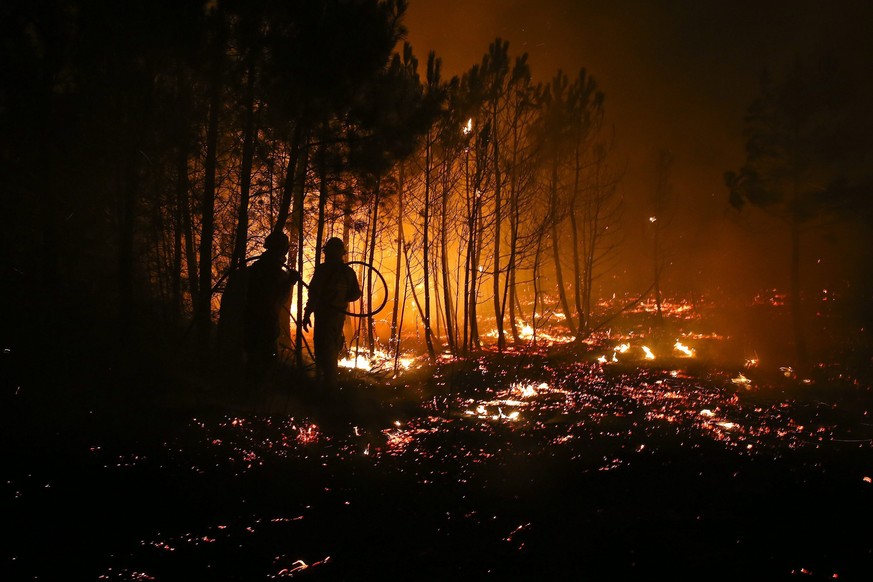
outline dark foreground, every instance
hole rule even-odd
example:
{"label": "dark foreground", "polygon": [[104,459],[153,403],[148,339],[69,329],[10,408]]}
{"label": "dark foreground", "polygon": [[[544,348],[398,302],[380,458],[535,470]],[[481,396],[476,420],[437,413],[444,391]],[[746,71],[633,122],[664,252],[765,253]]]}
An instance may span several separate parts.
{"label": "dark foreground", "polygon": [[873,580],[873,422],[869,388],[830,372],[811,384],[770,379],[744,384],[738,370],[689,367],[687,361],[601,365],[590,357],[492,356],[408,372],[396,382],[372,375],[347,375],[343,390],[329,398],[320,388],[291,374],[271,390],[244,395],[189,378],[142,375],[68,378],[60,371],[29,375],[14,353],[6,353],[2,422],[2,507],[4,536],[0,580],[76,580],[241,581],[292,578],[316,580],[665,580]]}

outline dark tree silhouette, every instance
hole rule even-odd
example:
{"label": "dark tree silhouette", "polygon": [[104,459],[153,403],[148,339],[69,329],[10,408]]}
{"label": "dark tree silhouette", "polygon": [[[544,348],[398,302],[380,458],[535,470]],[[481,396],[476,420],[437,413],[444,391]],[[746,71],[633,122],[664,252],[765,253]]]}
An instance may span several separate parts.
{"label": "dark tree silhouette", "polygon": [[802,298],[802,235],[804,231],[847,213],[857,212],[871,182],[871,168],[864,162],[872,152],[868,118],[862,97],[867,92],[859,91],[851,75],[828,58],[809,64],[798,58],[782,76],[762,75],[759,95],[749,106],[745,119],[746,161],[738,171],[730,171],[725,174],[731,204],[739,210],[748,204],[762,209],[787,225],[791,248],[789,298],[794,327],[795,345],[798,367],[808,366],[810,358],[803,321]]}

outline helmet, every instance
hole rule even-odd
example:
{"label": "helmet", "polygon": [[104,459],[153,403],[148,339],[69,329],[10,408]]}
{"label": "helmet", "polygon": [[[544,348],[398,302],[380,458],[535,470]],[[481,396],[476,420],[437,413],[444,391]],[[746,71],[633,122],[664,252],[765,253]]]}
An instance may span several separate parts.
{"label": "helmet", "polygon": [[347,251],[343,242],[340,238],[336,237],[332,237],[328,239],[324,245],[322,250],[327,254],[345,255]]}
{"label": "helmet", "polygon": [[269,233],[264,242],[264,247],[269,250],[276,250],[282,252],[287,252],[290,246],[289,239],[285,233],[280,230]]}

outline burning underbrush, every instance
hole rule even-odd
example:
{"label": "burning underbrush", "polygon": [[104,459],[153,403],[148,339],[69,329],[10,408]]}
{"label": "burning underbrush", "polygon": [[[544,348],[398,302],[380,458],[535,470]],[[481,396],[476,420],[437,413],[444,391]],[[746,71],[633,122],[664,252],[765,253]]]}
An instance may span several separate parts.
{"label": "burning underbrush", "polygon": [[[293,398],[284,414],[229,414],[195,419],[151,457],[141,456],[143,467],[170,466],[206,487],[219,478],[231,493],[225,501],[237,509],[217,511],[226,517],[189,529],[145,536],[142,545],[104,571],[104,579],[131,579],[131,572],[165,572],[179,562],[178,552],[196,563],[229,564],[215,553],[219,547],[270,578],[345,574],[351,579],[376,579],[370,574],[416,570],[415,579],[437,579],[452,572],[501,573],[503,578],[516,579],[512,564],[557,580],[581,559],[592,573],[651,571],[662,557],[690,559],[684,552],[698,544],[715,543],[716,549],[699,546],[695,570],[709,559],[735,558],[735,568],[809,576],[811,572],[847,575],[859,566],[833,557],[823,561],[797,555],[768,557],[762,548],[738,551],[730,544],[761,542],[745,529],[771,520],[763,506],[774,492],[758,480],[758,466],[786,466],[797,493],[775,492],[805,523],[823,519],[796,500],[820,474],[831,474],[854,500],[861,487],[870,487],[873,434],[866,398],[844,399],[856,387],[842,386],[840,398],[824,398],[818,387],[781,372],[778,384],[760,384],[752,361],[741,370],[712,369],[678,355],[657,364],[643,355],[613,363],[610,348],[606,364],[594,349],[581,358],[564,351],[481,355],[408,370],[405,381],[386,385],[360,371],[348,373],[328,415],[295,414]],[[677,526],[687,529],[663,541],[639,540],[631,532]],[[566,532],[558,524],[567,516],[587,522],[592,532]],[[427,570],[429,561],[451,555],[458,563]],[[790,521],[779,517],[781,536],[790,540]],[[733,499],[761,495],[739,511]],[[265,545],[274,553],[257,561],[249,547],[266,552]],[[589,544],[576,559],[567,544]],[[722,534],[701,533],[702,521]],[[618,547],[603,548],[602,534]],[[116,471],[136,471],[137,460],[130,465]],[[781,474],[772,487],[786,486]],[[664,523],[663,511],[676,513]],[[394,547],[386,563],[386,547]]]}
{"label": "burning underbrush", "polygon": [[[470,465],[517,455],[554,455],[586,461],[585,470],[611,470],[657,447],[659,442],[676,439],[690,444],[708,441],[737,456],[781,456],[800,450],[829,452],[873,445],[873,423],[863,403],[870,392],[842,374],[829,379],[823,369],[818,380],[800,379],[788,368],[780,369],[777,376],[757,373],[755,360],[736,370],[712,369],[684,351],[656,363],[642,347],[634,360],[628,354],[635,348],[622,344],[598,356],[594,350],[585,358],[572,358],[565,353],[491,353],[468,359],[456,359],[408,372],[403,381],[385,385],[373,381],[365,372],[350,372],[342,389],[330,397],[327,414],[295,414],[295,398],[284,401],[285,414],[229,416],[211,422],[199,421],[192,425],[214,452],[247,471],[274,459],[317,454],[342,461],[362,454],[376,461],[389,457],[415,463],[428,460],[451,466],[451,472],[470,473]],[[593,449],[613,451],[607,461],[589,453]]]}
{"label": "burning underbrush", "polygon": [[52,523],[57,538],[68,542],[68,563],[84,563],[101,580],[249,580],[303,577],[333,580],[482,578],[539,579],[667,574],[686,580],[697,576],[754,579],[862,579],[873,570],[873,540],[853,532],[873,517],[873,429],[871,388],[863,373],[825,362],[803,373],[759,354],[732,335],[709,332],[699,319],[655,327],[642,315],[577,341],[542,341],[503,351],[484,350],[470,357],[439,357],[434,363],[419,355],[351,354],[344,365],[341,386],[333,392],[293,375],[248,398],[202,397],[194,407],[158,405],[115,415],[111,420],[98,411],[68,433],[41,434],[47,449],[64,447],[67,457],[14,450],[7,488],[13,492],[12,515],[23,535],[13,545],[15,574],[70,574],[70,570],[40,562],[40,548],[51,538],[36,523]]}

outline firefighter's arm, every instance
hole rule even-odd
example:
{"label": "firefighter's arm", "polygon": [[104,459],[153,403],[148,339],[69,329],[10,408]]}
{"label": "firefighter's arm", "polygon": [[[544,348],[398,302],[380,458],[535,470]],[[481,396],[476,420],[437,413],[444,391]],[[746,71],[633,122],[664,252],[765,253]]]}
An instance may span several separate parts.
{"label": "firefighter's arm", "polygon": [[354,271],[351,267],[347,267],[348,283],[348,291],[346,299],[350,302],[355,301],[361,298],[362,292],[356,275]]}

